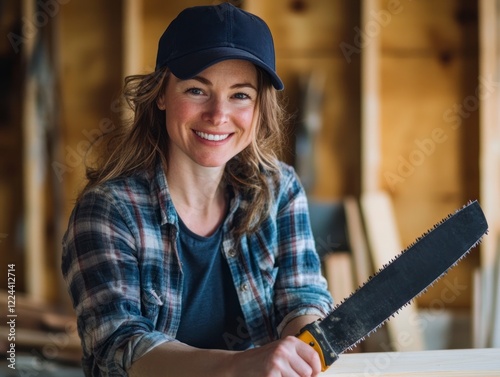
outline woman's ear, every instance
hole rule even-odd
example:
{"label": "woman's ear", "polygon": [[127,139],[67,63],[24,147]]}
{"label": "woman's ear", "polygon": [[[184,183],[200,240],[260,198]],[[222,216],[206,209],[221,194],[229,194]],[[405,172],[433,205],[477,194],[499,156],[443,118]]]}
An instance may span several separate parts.
{"label": "woman's ear", "polygon": [[156,100],[157,106],[159,110],[166,110],[165,102],[164,99],[164,95],[162,95]]}

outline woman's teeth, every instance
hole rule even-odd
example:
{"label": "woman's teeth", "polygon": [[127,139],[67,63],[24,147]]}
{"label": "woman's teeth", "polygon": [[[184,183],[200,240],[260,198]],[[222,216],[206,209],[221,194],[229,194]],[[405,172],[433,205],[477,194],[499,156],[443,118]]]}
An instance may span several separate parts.
{"label": "woman's teeth", "polygon": [[221,141],[226,139],[229,135],[229,134],[216,135],[212,134],[205,133],[203,132],[195,131],[198,136],[204,139],[211,141]]}

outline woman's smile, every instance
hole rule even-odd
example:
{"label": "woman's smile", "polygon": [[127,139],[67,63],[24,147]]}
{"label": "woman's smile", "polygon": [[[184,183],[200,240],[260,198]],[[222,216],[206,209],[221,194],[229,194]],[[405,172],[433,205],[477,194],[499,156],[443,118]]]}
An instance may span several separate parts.
{"label": "woman's smile", "polygon": [[224,141],[229,138],[232,134],[227,133],[225,134],[219,134],[207,133],[199,131],[193,131],[197,134],[196,135],[205,140],[219,142]]}

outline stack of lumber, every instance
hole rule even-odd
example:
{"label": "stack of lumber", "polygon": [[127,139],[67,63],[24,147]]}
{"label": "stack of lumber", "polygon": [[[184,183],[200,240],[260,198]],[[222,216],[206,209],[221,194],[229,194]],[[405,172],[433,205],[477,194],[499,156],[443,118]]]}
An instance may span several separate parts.
{"label": "stack of lumber", "polygon": [[[15,307],[11,296],[4,290],[0,290],[0,317],[6,319],[0,326],[0,355],[6,355],[14,343],[16,355],[28,354],[43,360],[79,364],[81,357],[81,345],[77,332],[76,317],[61,314],[49,305],[29,298],[17,292],[15,296]],[[9,312],[9,308],[16,307],[14,311]]]}

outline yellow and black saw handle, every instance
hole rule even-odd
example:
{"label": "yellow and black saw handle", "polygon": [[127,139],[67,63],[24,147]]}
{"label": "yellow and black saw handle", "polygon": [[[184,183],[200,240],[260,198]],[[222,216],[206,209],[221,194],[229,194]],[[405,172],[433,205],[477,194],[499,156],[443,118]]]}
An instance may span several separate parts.
{"label": "yellow and black saw handle", "polygon": [[297,336],[299,339],[313,347],[315,351],[319,354],[321,361],[322,367],[322,371],[324,371],[339,358],[338,354],[333,350],[328,340],[319,325],[320,319],[303,327]]}

